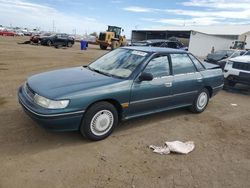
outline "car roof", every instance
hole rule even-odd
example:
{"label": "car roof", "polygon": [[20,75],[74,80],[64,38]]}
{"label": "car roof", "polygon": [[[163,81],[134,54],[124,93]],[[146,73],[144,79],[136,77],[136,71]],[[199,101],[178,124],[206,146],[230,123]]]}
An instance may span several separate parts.
{"label": "car roof", "polygon": [[246,55],[247,56],[240,56],[233,58],[230,59],[230,61],[233,61],[246,63],[250,63],[250,56]]}
{"label": "car roof", "polygon": [[184,50],[169,48],[158,47],[142,46],[130,46],[128,47],[123,47],[121,48],[135,50],[146,52],[153,53],[188,53]]}

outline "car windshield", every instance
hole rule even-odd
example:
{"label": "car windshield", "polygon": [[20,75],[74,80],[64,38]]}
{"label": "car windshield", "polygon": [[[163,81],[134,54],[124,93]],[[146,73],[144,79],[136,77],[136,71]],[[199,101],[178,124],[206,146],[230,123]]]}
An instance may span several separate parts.
{"label": "car windshield", "polygon": [[144,61],[147,57],[148,53],[140,51],[130,49],[126,49],[120,48],[106,54],[89,65],[88,67],[90,70],[95,71],[108,76],[112,76],[120,78],[125,78],[129,77],[139,64]]}

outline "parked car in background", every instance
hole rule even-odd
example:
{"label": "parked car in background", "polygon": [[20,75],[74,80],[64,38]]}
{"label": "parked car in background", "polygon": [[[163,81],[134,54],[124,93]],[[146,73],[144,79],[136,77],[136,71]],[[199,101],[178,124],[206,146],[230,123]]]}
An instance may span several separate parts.
{"label": "parked car in background", "polygon": [[218,50],[213,53],[209,53],[206,58],[205,61],[211,63],[220,65],[222,69],[223,69],[227,61],[232,58],[243,55],[246,51],[242,50]]}
{"label": "parked car in background", "polygon": [[109,136],[117,125],[119,121],[182,107],[190,107],[191,111],[196,113],[200,113],[204,111],[210,99],[222,89],[224,80],[222,72],[218,65],[206,63],[202,64],[196,57],[186,51],[166,48],[149,47],[124,47],[111,51],[87,66],[76,67],[42,73],[30,77],[20,88],[18,92],[19,102],[27,113],[36,121],[46,128],[59,131],[65,131],[80,130],[81,134],[92,140],[100,140]]}
{"label": "parked car in background", "polygon": [[53,34],[49,33],[40,33],[42,34],[38,34],[31,36],[30,41],[31,43],[38,44],[40,43],[42,38],[45,37],[51,36]]}
{"label": "parked car in background", "polygon": [[74,39],[67,34],[53,34],[49,36],[42,37],[40,41],[42,45],[53,46],[63,46],[72,47],[74,43]]}
{"label": "parked car in background", "polygon": [[132,46],[146,46],[159,47],[170,48],[186,50],[187,52],[188,48],[184,46],[181,42],[177,41],[172,41],[160,39],[153,39],[151,40],[147,40],[135,42],[132,43]]}
{"label": "parked car in background", "polygon": [[243,84],[250,85],[250,56],[248,55],[243,55],[245,56],[241,56],[233,58],[227,61],[227,62],[224,69],[225,87],[231,86],[231,87],[235,86],[235,84],[239,83]]}
{"label": "parked car in background", "polygon": [[2,30],[4,31],[0,31],[0,35],[5,36],[17,36],[17,35],[14,31]]}
{"label": "parked car in background", "polygon": [[228,57],[217,62],[216,64],[220,65],[221,68],[224,69],[226,63],[229,59],[240,56],[244,55],[246,52],[247,51],[241,50],[237,50],[235,51]]}

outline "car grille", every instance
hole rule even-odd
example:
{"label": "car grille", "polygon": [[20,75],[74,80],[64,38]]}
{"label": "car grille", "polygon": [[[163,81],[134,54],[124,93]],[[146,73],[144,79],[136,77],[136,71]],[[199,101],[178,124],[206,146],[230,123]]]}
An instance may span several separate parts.
{"label": "car grille", "polygon": [[250,71],[250,63],[245,63],[237,62],[233,62],[233,67],[232,65],[233,68],[243,70]]}
{"label": "car grille", "polygon": [[106,35],[106,33],[100,33],[99,36],[99,40],[101,41],[105,41]]}
{"label": "car grille", "polygon": [[29,97],[33,100],[35,95],[35,92],[31,89],[27,83],[26,83],[24,87],[25,89],[25,91]]}

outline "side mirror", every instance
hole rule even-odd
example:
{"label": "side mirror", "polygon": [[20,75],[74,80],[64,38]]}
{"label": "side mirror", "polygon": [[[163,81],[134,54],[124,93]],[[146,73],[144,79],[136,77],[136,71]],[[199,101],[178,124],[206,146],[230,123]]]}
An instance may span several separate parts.
{"label": "side mirror", "polygon": [[139,80],[140,82],[145,81],[149,81],[153,80],[153,75],[150,73],[142,72],[140,76],[139,75]]}

